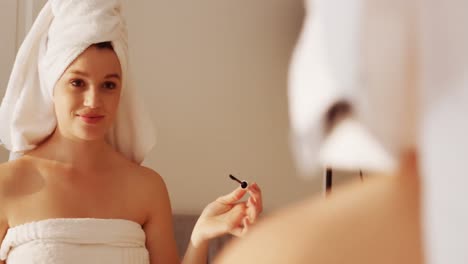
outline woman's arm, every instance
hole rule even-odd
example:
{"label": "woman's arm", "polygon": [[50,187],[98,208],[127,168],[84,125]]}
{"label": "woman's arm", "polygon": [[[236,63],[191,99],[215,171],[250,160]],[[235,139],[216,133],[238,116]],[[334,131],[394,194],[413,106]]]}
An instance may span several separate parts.
{"label": "woman's arm", "polygon": [[[215,238],[226,234],[230,234],[236,236],[243,236],[247,231],[249,226],[255,222],[258,216],[263,210],[261,191],[256,183],[252,183],[249,187],[245,189],[240,187],[228,194],[220,197],[205,207],[194,228],[187,251],[184,257],[183,263],[187,264],[206,263],[207,259],[208,245],[208,241]],[[250,196],[245,202],[239,202],[248,192]]]}
{"label": "woman's arm", "polygon": [[423,263],[422,256],[421,229],[419,216],[420,212],[420,198],[418,174],[411,163],[404,167],[403,172],[395,176],[376,176],[368,177],[363,183],[359,181],[349,185],[336,188],[330,196],[325,199],[317,196],[303,201],[297,204],[281,210],[268,217],[243,239],[230,244],[220,255],[215,263],[221,264],[248,263],[262,264],[289,263],[301,264],[318,263],[381,263],[407,263],[414,264]]}
{"label": "woman's arm", "polygon": [[[241,236],[246,233],[248,226],[255,222],[257,217],[262,212],[262,198],[260,189],[257,184],[253,183],[246,189],[238,188],[229,194],[220,197],[205,207],[193,230],[189,244],[183,260],[183,264],[206,264],[207,260],[209,240],[227,234],[232,234],[236,236]],[[172,212],[168,193],[163,179],[152,170],[149,177],[151,183],[145,185],[150,186],[146,209],[150,208],[148,219],[143,227],[147,237],[146,245],[150,255],[150,260],[152,264],[158,263],[171,264],[180,263],[179,257],[177,252],[173,229]],[[239,202],[246,193],[251,194],[246,202]]]}
{"label": "woman's arm", "polygon": [[[152,170],[149,176],[151,182],[147,185],[150,186],[149,195],[150,199],[145,200],[150,211],[148,218],[143,227],[146,235],[146,246],[149,252],[151,264],[179,264],[180,262],[175,240],[171,206],[167,188],[161,176]],[[195,247],[191,241],[184,256],[184,263],[195,264],[206,264],[208,252],[208,240],[199,242]]]}
{"label": "woman's arm", "polygon": [[172,212],[169,197],[166,186],[160,175],[153,171],[151,171],[148,176],[150,180],[146,187],[149,188],[148,197],[145,202],[149,212],[148,218],[146,222],[143,226],[146,236],[146,246],[149,252],[151,264],[179,264],[180,262],[177,250],[176,243],[173,231]]}

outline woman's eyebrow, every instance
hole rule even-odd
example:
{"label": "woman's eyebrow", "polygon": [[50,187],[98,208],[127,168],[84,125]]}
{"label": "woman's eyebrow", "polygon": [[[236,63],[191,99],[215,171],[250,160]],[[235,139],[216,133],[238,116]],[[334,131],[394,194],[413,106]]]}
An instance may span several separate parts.
{"label": "woman's eyebrow", "polygon": [[68,73],[80,75],[87,77],[89,76],[89,74],[85,72],[77,70],[73,70]]}
{"label": "woman's eyebrow", "polygon": [[[74,74],[81,75],[85,77],[89,77],[89,74],[85,72],[77,70],[73,70],[68,73]],[[116,73],[112,73],[114,74],[108,74],[104,77],[105,79],[112,78],[116,78],[120,80],[121,78],[120,74]]]}
{"label": "woman's eyebrow", "polygon": [[105,76],[106,80],[108,78],[116,78],[120,80],[121,79],[120,74],[115,73],[113,74],[109,74]]}

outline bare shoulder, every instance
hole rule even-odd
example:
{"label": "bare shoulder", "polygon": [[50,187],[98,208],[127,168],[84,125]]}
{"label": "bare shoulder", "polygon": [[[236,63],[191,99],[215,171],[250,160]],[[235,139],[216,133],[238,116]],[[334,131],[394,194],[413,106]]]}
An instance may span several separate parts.
{"label": "bare shoulder", "polygon": [[8,184],[12,177],[12,174],[13,170],[11,164],[7,162],[8,163],[1,163],[0,166],[0,226],[5,218],[5,211],[6,203],[5,205],[6,200],[5,197],[6,193],[5,192],[8,188]]}
{"label": "bare shoulder", "polygon": [[121,154],[117,153],[110,164],[112,164],[112,168],[115,173],[121,176],[124,182],[121,186],[125,186],[126,197],[131,197],[132,208],[136,208],[139,214],[141,214],[144,219],[141,220],[142,223],[146,223],[154,212],[166,207],[169,202],[168,195],[165,182],[159,173],[152,169],[136,163],[129,160]]}
{"label": "bare shoulder", "polygon": [[379,178],[351,185],[335,191],[329,198],[317,197],[311,198],[277,212],[257,224],[245,238],[238,240],[226,249],[216,263],[321,263],[421,263],[421,248],[419,219],[418,190],[414,184],[401,180],[397,177]]}
{"label": "bare shoulder", "polygon": [[138,180],[140,195],[143,195],[143,202],[140,203],[145,209],[147,213],[147,217],[143,226],[146,236],[146,246],[150,254],[150,263],[180,263],[177,252],[176,243],[173,232],[172,213],[169,196],[164,180],[157,172],[141,165],[138,169]]}
{"label": "bare shoulder", "polygon": [[6,162],[0,164],[0,197],[4,198],[10,192],[6,192],[17,185],[21,180],[16,176],[23,175],[25,171],[29,170],[29,163],[23,159],[18,159],[18,160]]}
{"label": "bare shoulder", "polygon": [[26,168],[25,163],[21,160],[12,161],[0,164],[0,239],[2,240],[8,228],[7,208],[11,197],[18,186],[22,182],[16,176],[22,173]]}
{"label": "bare shoulder", "polygon": [[137,165],[132,168],[132,172],[129,176],[134,178],[136,186],[140,191],[144,191],[152,193],[160,191],[165,189],[166,187],[165,183],[163,179],[159,173],[152,169],[144,166]]}
{"label": "bare shoulder", "polygon": [[2,181],[5,179],[9,178],[14,170],[15,167],[19,167],[18,166],[14,160],[13,162],[9,161],[11,162],[0,163],[0,181]]}
{"label": "bare shoulder", "polygon": [[7,193],[14,194],[13,190],[16,190],[25,185],[29,184],[33,181],[34,173],[31,173],[35,170],[39,163],[39,160],[34,159],[24,156],[15,160],[0,164],[0,193],[7,194],[3,191],[9,190]]}
{"label": "bare shoulder", "polygon": [[115,153],[115,154],[111,163],[118,174],[122,175],[133,191],[137,191],[133,195],[140,197],[143,195],[147,196],[150,193],[152,193],[158,190],[165,189],[165,184],[162,177],[154,170],[129,160],[120,153]]}
{"label": "bare shoulder", "polygon": [[150,168],[141,165],[139,166],[138,167],[138,172],[141,177],[145,180],[148,181],[158,182],[159,183],[163,182],[163,180],[160,174],[154,170]]}
{"label": "bare shoulder", "polygon": [[139,201],[144,208],[146,208],[158,210],[158,208],[166,206],[168,202],[168,194],[165,182],[159,173],[152,169],[147,167],[136,164],[132,166],[131,171],[127,176],[132,187],[133,196],[139,197]]}

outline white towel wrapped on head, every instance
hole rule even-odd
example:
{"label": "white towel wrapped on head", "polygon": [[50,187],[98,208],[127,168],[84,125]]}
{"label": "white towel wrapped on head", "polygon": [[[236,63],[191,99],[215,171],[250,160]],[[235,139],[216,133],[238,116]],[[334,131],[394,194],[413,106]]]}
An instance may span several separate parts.
{"label": "white towel wrapped on head", "polygon": [[[413,5],[401,0],[388,1],[384,0],[369,1],[365,0],[307,0],[307,12],[302,33],[293,55],[290,71],[289,86],[289,95],[292,145],[298,166],[302,172],[310,173],[323,166],[330,166],[338,169],[389,170],[395,169],[395,159],[401,150],[415,145],[415,107],[413,103],[410,62],[412,45],[411,13]],[[328,113],[339,103],[348,103],[348,111],[353,120],[337,128],[346,132],[334,131],[333,137],[327,138],[332,130],[326,128],[337,124],[328,123]],[[348,142],[352,142],[357,148],[350,148]],[[325,145],[321,144],[326,140],[331,141]]]}
{"label": "white towel wrapped on head", "polygon": [[12,152],[13,156],[17,156],[26,151],[33,149],[52,133],[57,125],[52,98],[55,84],[69,65],[87,48],[92,44],[110,41],[120,61],[122,72],[122,92],[119,108],[113,127],[109,133],[107,140],[120,152],[131,160],[140,163],[155,144],[155,137],[151,119],[139,99],[137,90],[132,84],[129,72],[127,33],[125,21],[122,16],[122,7],[119,0],[50,0],[41,11],[19,50],[0,109],[0,121],[2,125],[0,131],[0,140],[5,147]]}

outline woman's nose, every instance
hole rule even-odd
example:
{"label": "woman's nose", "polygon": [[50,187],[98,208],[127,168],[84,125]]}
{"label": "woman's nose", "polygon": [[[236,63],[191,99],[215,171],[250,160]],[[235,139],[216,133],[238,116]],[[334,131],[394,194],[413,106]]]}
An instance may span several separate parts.
{"label": "woman's nose", "polygon": [[92,87],[90,87],[86,93],[85,95],[84,102],[84,106],[91,108],[97,108],[101,106],[101,100],[99,92],[96,88]]}

